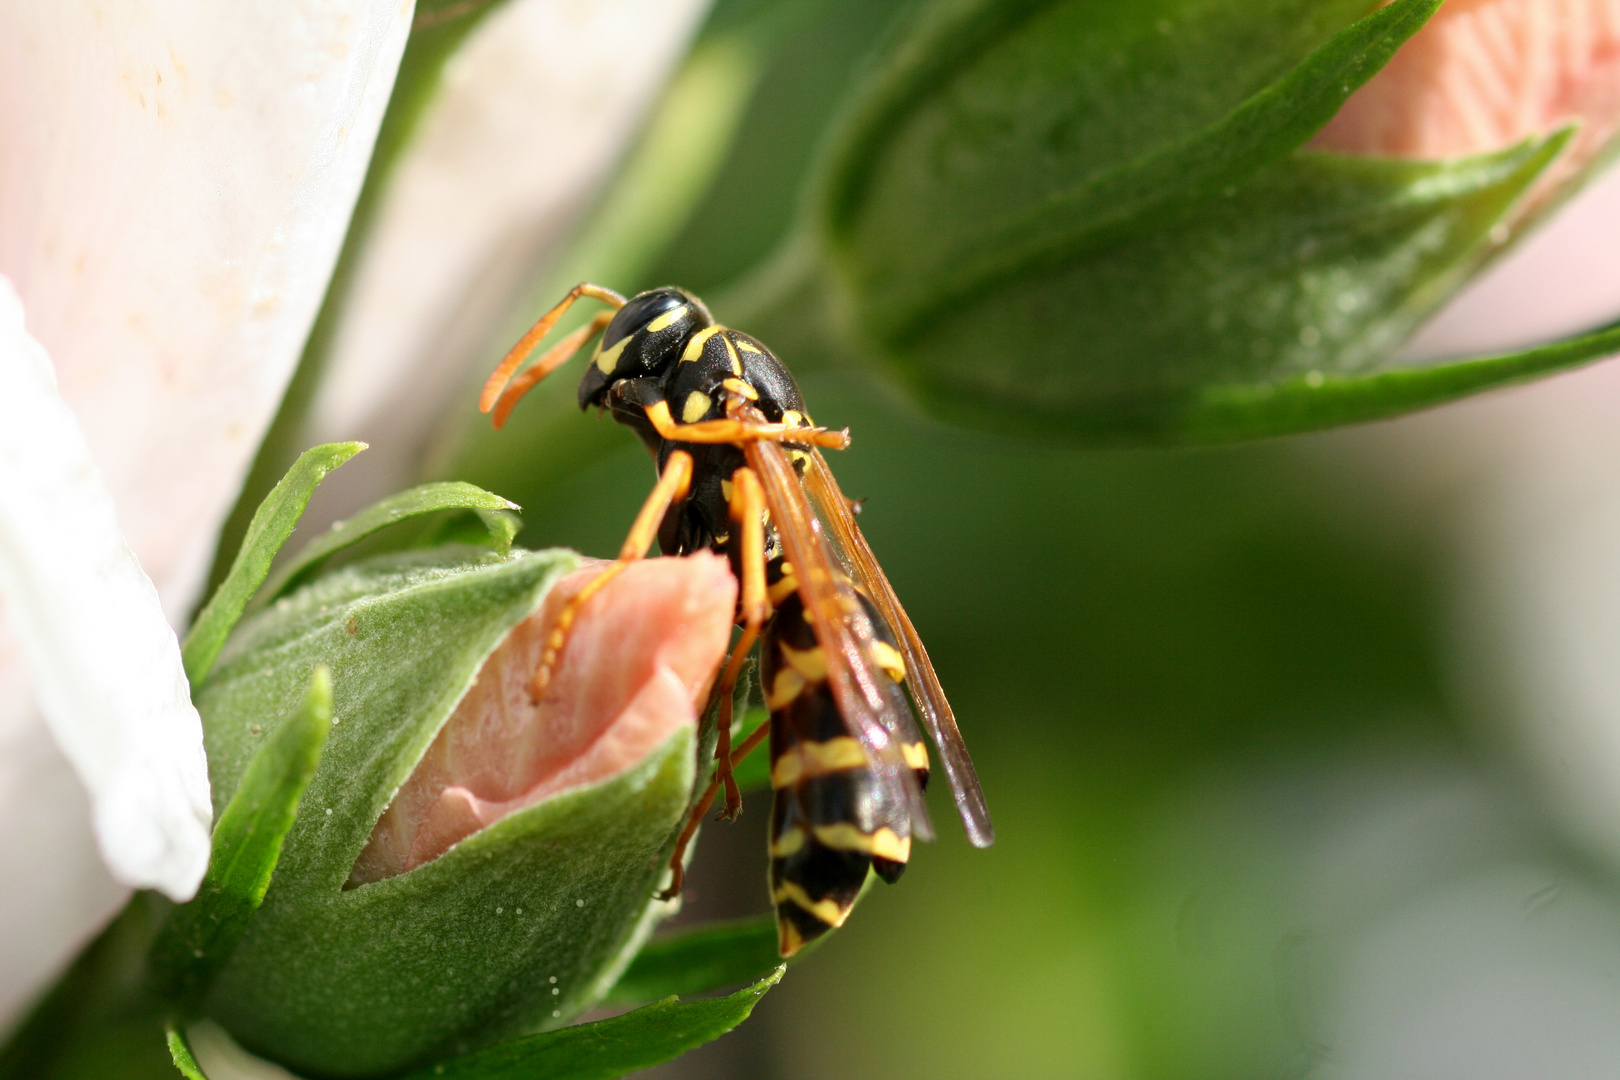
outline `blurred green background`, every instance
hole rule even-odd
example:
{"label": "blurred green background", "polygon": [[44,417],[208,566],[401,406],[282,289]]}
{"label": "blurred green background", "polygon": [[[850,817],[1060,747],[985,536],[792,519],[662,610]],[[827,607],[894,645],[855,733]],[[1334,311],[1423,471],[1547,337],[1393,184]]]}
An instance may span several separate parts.
{"label": "blurred green background", "polygon": [[[786,327],[793,350],[746,321],[785,356],[819,422],[852,428],[854,445],[832,462],[847,493],[867,501],[861,523],[928,645],[980,771],[1000,840],[988,851],[968,847],[940,790],[932,794],[942,842],[919,851],[902,883],[873,891],[843,932],[788,976],[739,1031],[651,1074],[661,1077],[1214,1078],[1552,1075],[1567,1067],[1610,1076],[1620,1047],[1591,1039],[1620,999],[1620,914],[1610,882],[1552,836],[1516,775],[1447,700],[1442,599],[1450,540],[1439,502],[1404,500],[1391,456],[1368,451],[1381,435],[1305,437],[1216,450],[1097,450],[955,430],[927,420],[857,365],[817,347],[813,328]],[[750,305],[735,285],[785,240],[812,156],[841,97],[900,8],[893,0],[720,0],[693,58],[718,41],[752,76],[715,91],[708,145],[723,145],[678,236],[656,251],[618,241],[635,176],[609,192],[570,255],[538,275],[528,318],[580,276],[625,290],[672,282],[700,291],[728,322]],[[527,401],[501,436],[461,432],[438,471],[487,486],[525,505],[525,542],[611,556],[653,476],[631,434],[572,408],[573,379],[559,377]],[[764,798],[754,796],[741,823],[706,827],[682,920],[765,911]]]}

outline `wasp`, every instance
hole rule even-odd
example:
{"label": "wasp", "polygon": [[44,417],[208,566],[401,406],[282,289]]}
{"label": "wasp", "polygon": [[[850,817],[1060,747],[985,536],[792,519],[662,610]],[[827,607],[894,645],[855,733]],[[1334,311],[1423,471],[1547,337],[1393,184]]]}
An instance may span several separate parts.
{"label": "wasp", "polygon": [[[906,868],[913,840],[931,840],[934,834],[922,797],[931,766],[910,703],[938,748],[959,814],[974,845],[989,846],[994,834],[974,768],[927,652],[855,521],[855,505],[844,497],[821,451],[847,447],[849,434],[814,425],[788,368],[756,338],[716,323],[700,299],[681,288],[661,287],[627,298],[607,288],[582,282],[534,324],[502,360],[483,388],[480,404],[498,429],[529,390],[601,335],[578,389],[579,406],[604,409],[637,434],[656,462],[657,480],[616,559],[566,605],[543,649],[530,690],[543,693],[580,606],[622,567],[646,555],[654,538],[667,556],[709,549],[727,556],[739,582],[738,637],[715,685],[719,704],[715,776],[694,804],[673,853],[668,898],[680,891],[684,851],[719,791],[725,790],[724,818],[736,817],[742,800],[731,770],[769,733],[773,799],[769,880],[783,957],[844,923],[870,871],[892,884]],[[732,702],[736,680],[756,641],[760,644],[760,677],[770,722],[732,748]],[[557,342],[521,375],[517,370],[568,309],[584,297],[610,306]]]}

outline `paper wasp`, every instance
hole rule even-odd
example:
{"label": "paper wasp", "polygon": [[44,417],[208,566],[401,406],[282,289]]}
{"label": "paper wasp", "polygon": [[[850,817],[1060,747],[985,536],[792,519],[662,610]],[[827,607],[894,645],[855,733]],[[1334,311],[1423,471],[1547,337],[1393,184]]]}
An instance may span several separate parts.
{"label": "paper wasp", "polygon": [[[746,334],[716,324],[703,302],[682,289],[661,287],[627,299],[598,285],[580,284],[531,328],[503,359],[484,387],[480,405],[500,428],[521,396],[602,333],[578,392],[579,406],[604,408],[639,436],[656,460],[658,478],[615,562],[569,602],[544,648],[532,689],[542,693],[580,605],[623,566],[645,556],[655,536],[666,555],[708,548],[728,556],[740,584],[739,637],[718,679],[719,713],[716,777],[693,807],[672,859],[671,897],[680,891],[684,850],[720,788],[725,789],[725,817],[735,817],[742,801],[731,771],[769,732],[774,795],[770,884],[784,957],[845,920],[870,869],[889,882],[899,879],[914,840],[934,835],[922,797],[930,762],[907,700],[906,686],[941,756],[957,807],[972,843],[987,847],[994,837],[977,777],[927,653],[859,529],[820,449],[847,447],[849,435],[813,425],[791,373],[764,345]],[[756,638],[761,641],[761,681],[771,720],[733,750],[731,744],[733,688]],[[573,303],[585,296],[612,306],[558,342],[521,376],[516,370]]]}

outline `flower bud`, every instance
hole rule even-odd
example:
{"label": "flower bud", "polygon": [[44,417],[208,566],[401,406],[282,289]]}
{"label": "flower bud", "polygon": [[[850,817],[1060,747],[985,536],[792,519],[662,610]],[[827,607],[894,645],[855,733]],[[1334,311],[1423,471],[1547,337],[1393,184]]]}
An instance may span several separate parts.
{"label": "flower bud", "polygon": [[217,804],[228,801],[253,753],[301,694],[316,663],[331,669],[334,723],[263,902],[202,1005],[247,1048],[299,1070],[327,1075],[376,1075],[517,1033],[560,1024],[592,1004],[609,987],[661,910],[652,899],[694,787],[697,712],[728,643],[736,588],[724,560],[708,554],[635,563],[580,605],[548,684],[538,702],[529,693],[536,664],[564,602],[600,572],[567,552],[514,552],[508,558],[455,547],[360,562],[319,579],[240,625],[198,695]]}

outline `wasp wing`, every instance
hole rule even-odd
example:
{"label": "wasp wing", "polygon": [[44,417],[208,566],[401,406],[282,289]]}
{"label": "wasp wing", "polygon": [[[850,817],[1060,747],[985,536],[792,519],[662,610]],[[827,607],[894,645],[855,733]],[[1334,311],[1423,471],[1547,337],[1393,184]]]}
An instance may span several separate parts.
{"label": "wasp wing", "polygon": [[828,529],[814,509],[787,454],[778,443],[751,440],[743,445],[746,460],[759,479],[786,558],[792,565],[800,596],[827,663],[827,678],[840,711],[855,732],[875,773],[903,792],[912,820],[912,832],[918,840],[932,840],[933,830],[916,777],[902,756],[900,744],[883,716],[904,704],[904,694],[895,699],[885,693],[870,653],[876,635],[850,579],[828,542]]}
{"label": "wasp wing", "polygon": [[825,523],[831,548],[852,579],[871,597],[898,637],[907,671],[907,680],[929,734],[940,751],[953,797],[971,843],[985,848],[994,842],[994,832],[979,781],[950,707],[923,643],[863,536],[849,505],[819,449],[810,449],[802,484],[819,520]]}

